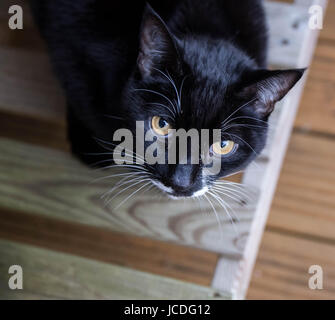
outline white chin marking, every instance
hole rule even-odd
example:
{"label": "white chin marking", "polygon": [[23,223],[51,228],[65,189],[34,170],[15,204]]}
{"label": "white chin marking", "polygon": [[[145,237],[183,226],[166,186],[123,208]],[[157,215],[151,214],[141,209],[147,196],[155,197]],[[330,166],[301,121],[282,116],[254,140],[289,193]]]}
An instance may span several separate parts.
{"label": "white chin marking", "polygon": [[177,196],[173,195],[174,191],[171,187],[168,187],[166,186],[162,183],[156,180],[151,180],[152,183],[162,191],[168,194],[168,196],[172,199],[178,200],[179,199],[185,198],[198,197],[203,195],[208,191],[208,187],[206,186],[199,190],[195,192],[190,196],[186,197],[182,196]]}
{"label": "white chin marking", "polygon": [[206,186],[201,189],[195,192],[192,196],[193,197],[198,197],[203,195],[208,191],[208,187]]}
{"label": "white chin marking", "polygon": [[173,189],[170,187],[165,186],[164,184],[160,182],[155,180],[151,180],[151,182],[161,190],[167,193],[173,193]]}

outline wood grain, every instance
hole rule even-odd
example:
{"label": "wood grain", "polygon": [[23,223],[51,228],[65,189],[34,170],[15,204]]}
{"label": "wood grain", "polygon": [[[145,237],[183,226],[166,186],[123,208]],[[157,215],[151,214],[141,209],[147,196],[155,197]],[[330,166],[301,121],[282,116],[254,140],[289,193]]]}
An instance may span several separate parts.
{"label": "wood grain", "polygon": [[301,133],[295,133],[292,138],[289,149],[282,172],[268,222],[268,226],[282,229],[294,232],[335,240],[335,160],[335,140],[319,136],[305,135]]}
{"label": "wood grain", "polygon": [[67,138],[67,134],[63,124],[60,124],[48,121],[42,121],[32,116],[24,115],[17,113],[6,112],[0,108],[0,136],[5,137],[24,142],[57,149],[70,152],[70,145]]}
{"label": "wood grain", "polygon": [[[8,47],[36,51],[45,51],[45,45],[41,38],[37,29],[34,24],[30,11],[28,1],[20,0],[1,0],[0,5],[0,47]],[[9,18],[12,16],[8,12],[9,7],[13,5],[18,5],[22,7],[23,11],[23,30],[13,30],[9,29],[8,24]]]}
{"label": "wood grain", "polygon": [[252,219],[254,202],[258,195],[254,188],[248,192],[254,199],[242,198],[240,203],[224,197],[236,214],[235,229],[231,224],[231,219],[220,205],[214,202],[220,225],[210,204],[204,201],[201,205],[192,199],[183,201],[171,201],[165,197],[159,198],[159,193],[151,192],[140,192],[132,197],[131,201],[127,201],[120,205],[141,184],[129,187],[127,191],[116,196],[116,191],[114,200],[107,205],[101,200],[101,196],[119,181],[119,177],[94,181],[108,175],[121,173],[116,171],[102,173],[94,170],[89,170],[84,166],[64,152],[33,146],[4,139],[0,139],[0,202],[4,208],[29,212],[41,215],[90,225],[98,227],[105,227],[118,232],[126,232],[142,236],[194,246],[237,258],[242,254]]}
{"label": "wood grain", "polygon": [[315,57],[312,64],[309,78],[306,85],[306,90],[301,103],[303,107],[298,114],[295,125],[305,130],[306,132],[313,131],[327,132],[331,134],[335,134],[335,62],[335,41],[333,45],[323,41],[320,41],[316,51]]}
{"label": "wood grain", "polygon": [[[220,299],[229,298],[229,296],[218,292],[210,288],[138,271],[132,270],[127,268],[99,262],[74,256],[7,241],[0,239],[0,298],[23,299],[34,298],[45,299],[178,299]],[[24,289],[13,291],[8,288],[8,267],[15,264],[20,265],[24,273]]]}
{"label": "wood grain", "polygon": [[297,116],[296,125],[307,132],[313,131],[326,132],[331,134],[335,134],[335,51],[335,1],[329,1],[325,17],[324,28],[320,33],[320,37],[311,66],[306,88],[301,103],[302,107]]}
{"label": "wood grain", "polygon": [[12,113],[19,113],[23,115],[33,116],[38,119],[64,125],[65,119],[65,100],[61,89],[53,74],[48,57],[45,52],[35,52],[27,50],[19,50],[15,48],[0,47],[0,59],[1,63],[0,84],[0,107]]}
{"label": "wood grain", "polygon": [[[314,239],[298,238],[294,233],[289,234],[279,233],[272,231],[264,231],[263,240],[249,289],[247,298],[254,299],[335,299],[335,248],[334,243],[325,243],[317,241]],[[324,278],[323,282],[324,290],[311,290],[308,286],[308,281],[311,276],[308,272],[310,265],[320,265],[323,269]]]}
{"label": "wood grain", "polygon": [[321,33],[320,36],[320,42],[325,41],[330,41],[327,43],[331,44],[334,44],[335,38],[335,32],[334,34],[335,26],[335,18],[334,20],[335,14],[335,5],[334,1],[329,1],[328,4],[327,10],[325,13],[324,28]]}
{"label": "wood grain", "polygon": [[31,214],[2,209],[0,211],[0,238],[29,244],[53,250],[76,255],[95,260],[127,267],[138,270],[187,281],[206,286],[210,285],[217,260],[217,255],[206,251],[129,235],[113,232],[105,228],[98,228],[76,223],[71,223]]}

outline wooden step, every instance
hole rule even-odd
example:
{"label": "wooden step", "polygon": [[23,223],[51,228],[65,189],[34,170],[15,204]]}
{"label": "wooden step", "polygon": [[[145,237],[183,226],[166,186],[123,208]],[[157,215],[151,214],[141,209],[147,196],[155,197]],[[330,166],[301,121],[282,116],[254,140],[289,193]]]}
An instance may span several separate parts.
{"label": "wooden step", "polygon": [[206,286],[210,286],[217,261],[217,254],[211,252],[160,241],[156,241],[143,237],[133,236],[112,231],[106,228],[99,228],[88,225],[68,222],[59,219],[47,218],[39,215],[0,208],[0,238],[46,248],[52,250],[75,255],[104,262],[111,263],[139,270],[194,283]]}
{"label": "wooden step", "polygon": [[[70,255],[64,254],[4,240],[0,240],[0,298],[5,299],[122,299],[174,299],[178,300],[187,299],[219,299],[230,298],[210,288],[134,270],[110,264],[103,263]],[[20,265],[23,271],[24,285],[23,290],[11,290],[8,286],[8,268],[12,265]]]}

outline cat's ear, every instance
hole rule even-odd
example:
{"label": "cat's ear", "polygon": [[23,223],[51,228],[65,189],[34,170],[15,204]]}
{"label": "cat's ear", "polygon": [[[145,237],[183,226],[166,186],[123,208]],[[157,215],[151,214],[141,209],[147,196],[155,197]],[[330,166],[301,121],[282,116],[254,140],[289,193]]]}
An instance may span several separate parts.
{"label": "cat's ear", "polygon": [[251,104],[259,115],[266,118],[273,111],[275,103],[283,98],[300,79],[303,75],[306,69],[290,69],[288,70],[273,70],[275,71],[266,70],[256,71],[256,74],[250,84],[247,85],[240,90],[239,91],[239,96],[241,96],[245,99],[252,100]]}
{"label": "cat's ear", "polygon": [[151,76],[158,69],[167,69],[170,67],[176,67],[179,62],[179,57],[175,39],[174,37],[169,31],[165,23],[155,11],[147,3],[144,13],[140,35],[140,50],[137,62],[138,68],[143,77]]}

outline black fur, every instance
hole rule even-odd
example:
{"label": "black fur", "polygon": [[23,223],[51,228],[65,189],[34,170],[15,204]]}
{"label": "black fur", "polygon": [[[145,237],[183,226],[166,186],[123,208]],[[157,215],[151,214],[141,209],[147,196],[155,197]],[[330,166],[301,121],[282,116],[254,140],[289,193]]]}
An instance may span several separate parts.
{"label": "black fur", "polygon": [[[111,0],[83,0],[79,1],[57,0],[33,0],[32,6],[38,26],[49,47],[52,60],[67,97],[69,135],[74,153],[87,163],[92,164],[109,158],[91,154],[106,152],[95,139],[95,137],[111,142],[115,130],[122,127],[134,130],[135,120],[143,120],[149,130],[151,117],[157,115],[167,119],[175,129],[209,129],[220,128],[225,120],[233,114],[235,126],[222,133],[222,138],[235,141],[240,147],[231,157],[221,157],[222,169],[219,175],[203,180],[203,164],[195,165],[156,165],[149,167],[154,179],[173,189],[173,196],[190,196],[217,178],[237,172],[249,164],[264,147],[267,131],[265,124],[275,105],[295,84],[303,74],[304,70],[269,71],[265,69],[267,64],[267,28],[261,0],[176,0],[172,1],[150,0],[150,6],[143,1]],[[174,88],[160,71],[169,73],[179,89],[183,80],[182,101],[182,113],[173,118],[167,110],[151,103],[167,103],[162,97],[151,92],[135,90],[139,88],[161,92],[172,100],[175,96]]]}

